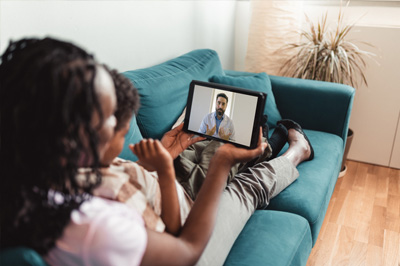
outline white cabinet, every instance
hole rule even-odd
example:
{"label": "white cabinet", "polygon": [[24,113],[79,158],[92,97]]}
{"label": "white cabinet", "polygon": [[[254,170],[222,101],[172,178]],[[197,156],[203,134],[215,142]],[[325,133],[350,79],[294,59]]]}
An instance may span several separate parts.
{"label": "white cabinet", "polygon": [[359,47],[364,50],[370,51],[377,55],[373,60],[367,59],[367,67],[365,73],[368,83],[368,88],[364,85],[357,88],[351,117],[350,126],[354,131],[354,136],[351,148],[349,152],[348,158],[359,161],[398,168],[400,168],[400,127],[399,123],[400,109],[400,53],[397,51],[400,46],[400,28],[359,26],[354,28],[347,38],[349,40],[361,40],[371,44],[375,47],[360,44]]}

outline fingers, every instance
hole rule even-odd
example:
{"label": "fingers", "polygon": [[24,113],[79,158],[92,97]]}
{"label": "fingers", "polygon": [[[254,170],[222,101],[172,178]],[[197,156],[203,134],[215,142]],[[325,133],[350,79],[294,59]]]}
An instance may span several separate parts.
{"label": "fingers", "polygon": [[205,137],[200,137],[200,136],[198,137],[189,139],[188,142],[188,146],[189,146],[196,143],[200,141],[202,141],[206,139]]}
{"label": "fingers", "polygon": [[219,133],[219,137],[225,140],[229,140],[230,136],[231,138],[232,132],[227,134],[225,134],[225,132],[224,127],[223,129],[222,126],[219,130],[218,135]]}
{"label": "fingers", "polygon": [[219,138],[224,138],[222,139],[226,138],[225,131],[224,133],[224,128],[221,127],[219,130],[218,135],[221,137]]}
{"label": "fingers", "polygon": [[164,136],[170,136],[172,137],[177,135],[181,132],[182,132],[184,124],[185,123],[181,123],[180,125],[165,133]]}
{"label": "fingers", "polygon": [[188,141],[195,135],[191,133],[190,134],[185,132],[184,132],[183,131],[179,137],[182,138],[187,139]]}
{"label": "fingers", "polygon": [[263,154],[263,153],[266,148],[268,144],[264,142],[261,143],[254,149],[256,157],[257,156],[258,156],[262,154]]}
{"label": "fingers", "polygon": [[[230,144],[226,144],[221,147],[224,151],[228,151],[229,156],[233,157],[233,161],[237,162],[248,161],[262,154],[266,148],[268,144],[268,143],[262,141],[262,129],[260,129],[260,132],[257,147],[254,147],[256,148],[250,150],[236,147]],[[226,135],[229,136],[230,134]]]}
{"label": "fingers", "polygon": [[262,136],[263,138],[262,131],[262,127],[260,127],[260,129],[258,141],[257,146],[254,150],[254,151],[257,155],[261,155],[264,151],[268,144],[268,143],[262,141]]}
{"label": "fingers", "polygon": [[206,135],[214,135],[214,134],[216,130],[216,125],[213,126],[213,128],[209,129],[209,127],[206,123]]}
{"label": "fingers", "polygon": [[155,152],[160,153],[164,151],[165,149],[159,140],[155,140],[153,143],[153,147]]}
{"label": "fingers", "polygon": [[260,145],[256,147],[253,151],[254,151],[255,157],[258,156],[262,155],[267,147],[267,144],[265,143],[261,143]]}
{"label": "fingers", "polygon": [[142,155],[142,151],[141,144],[143,140],[135,144],[130,144],[129,147],[134,154],[138,157],[141,157]]}
{"label": "fingers", "polygon": [[171,136],[175,136],[180,132],[179,127],[180,126],[176,127],[173,129],[165,133],[164,135]]}
{"label": "fingers", "polygon": [[262,127],[260,127],[260,131],[259,135],[258,146],[261,150],[261,154],[263,153],[266,148],[267,148],[268,144],[267,142],[263,142],[262,139],[263,135],[262,131]]}
{"label": "fingers", "polygon": [[[155,143],[156,142],[152,139],[144,139],[139,142],[140,143],[134,144],[130,144],[129,146],[132,151],[139,159],[141,158],[145,158],[152,155],[156,152]],[[161,143],[158,144],[161,145]]]}
{"label": "fingers", "polygon": [[149,155],[153,155],[155,152],[155,143],[153,139],[148,139],[146,144],[147,152]]}
{"label": "fingers", "polygon": [[260,127],[259,135],[258,144],[259,146],[262,141],[262,127]]}
{"label": "fingers", "polygon": [[181,123],[180,125],[176,127],[172,130],[170,131],[174,133],[174,135],[176,135],[180,133],[183,129],[184,123]]}
{"label": "fingers", "polygon": [[137,155],[138,151],[137,152],[138,146],[139,143],[136,144],[129,144],[129,147],[132,152],[136,155]]}

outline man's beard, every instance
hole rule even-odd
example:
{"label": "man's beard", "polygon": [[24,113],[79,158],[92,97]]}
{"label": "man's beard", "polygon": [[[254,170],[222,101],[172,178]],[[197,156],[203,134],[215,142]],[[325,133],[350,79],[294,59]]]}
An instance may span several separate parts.
{"label": "man's beard", "polygon": [[224,114],[224,110],[222,109],[216,109],[217,115],[219,116],[223,116]]}

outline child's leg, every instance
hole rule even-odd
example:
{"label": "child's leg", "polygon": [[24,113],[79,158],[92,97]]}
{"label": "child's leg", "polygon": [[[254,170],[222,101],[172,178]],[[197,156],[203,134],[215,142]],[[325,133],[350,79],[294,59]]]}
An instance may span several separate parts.
{"label": "child's leg", "polygon": [[176,179],[182,186],[193,200],[195,200],[200,189],[206,176],[210,162],[212,158],[216,151],[223,143],[216,141],[205,140],[194,144],[184,151],[175,159],[174,164],[176,175]]}

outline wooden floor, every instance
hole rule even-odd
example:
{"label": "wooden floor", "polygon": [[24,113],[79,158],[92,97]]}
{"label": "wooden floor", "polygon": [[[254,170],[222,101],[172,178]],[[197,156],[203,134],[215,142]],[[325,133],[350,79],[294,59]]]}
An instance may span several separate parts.
{"label": "wooden floor", "polygon": [[308,260],[307,266],[343,265],[400,266],[400,170],[352,161],[347,162],[348,169],[346,175],[339,178],[332,197],[317,241]]}

